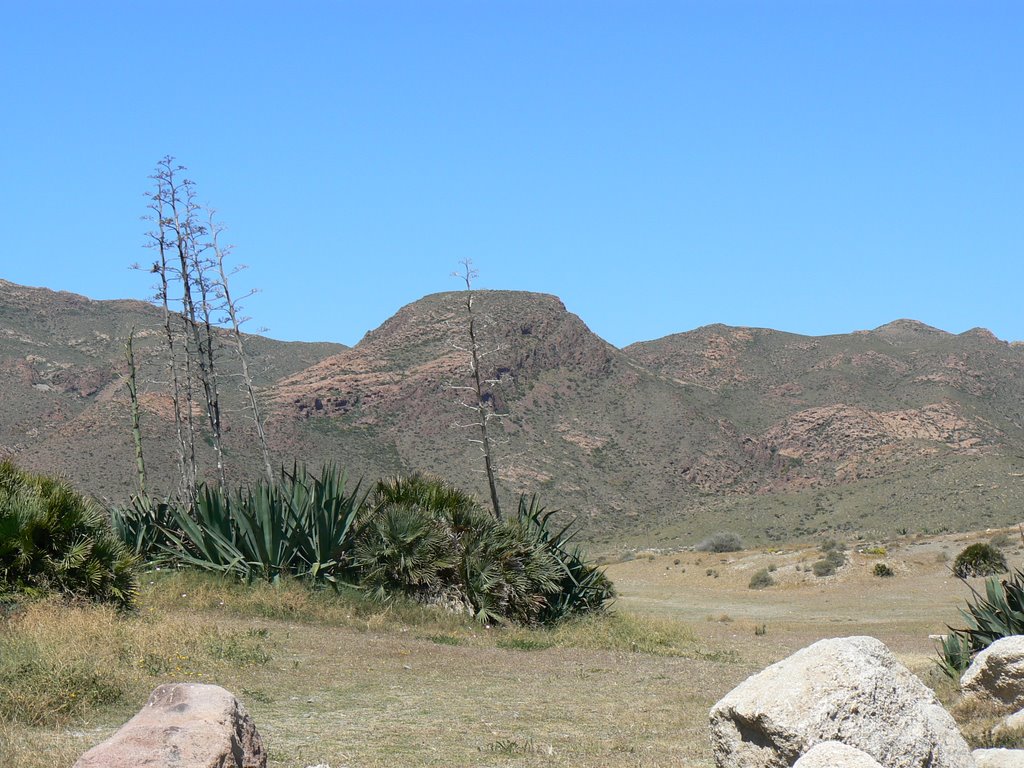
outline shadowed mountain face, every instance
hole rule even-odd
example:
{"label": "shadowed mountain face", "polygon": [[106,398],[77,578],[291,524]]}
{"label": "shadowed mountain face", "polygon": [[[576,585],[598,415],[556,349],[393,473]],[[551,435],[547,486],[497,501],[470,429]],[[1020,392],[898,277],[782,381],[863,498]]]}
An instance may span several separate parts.
{"label": "shadowed mountain face", "polygon": [[[873,532],[974,527],[1015,521],[1020,510],[1024,448],[1024,348],[1002,342],[980,328],[956,336],[906,319],[867,332],[810,338],[768,330],[710,326],[617,350],[596,336],[554,296],[486,290],[475,294],[486,376],[500,381],[492,400],[502,418],[492,423],[503,496],[510,505],[519,492],[532,492],[580,517],[587,538],[600,543],[686,544],[714,529],[736,529],[750,538],[783,539],[824,530]],[[268,429],[278,461],[337,462],[357,477],[420,469],[444,475],[486,497],[472,412],[460,403],[469,376],[464,293],[431,295],[405,307],[355,346],[287,343],[247,336],[268,414]],[[0,451],[31,469],[60,470],[94,493],[123,498],[134,481],[121,345],[133,326],[144,376],[144,427],[153,481],[167,490],[174,484],[173,429],[161,362],[158,310],[136,301],[103,302],[0,282]],[[227,439],[229,466],[238,481],[256,475],[259,465],[242,401],[231,389]]]}

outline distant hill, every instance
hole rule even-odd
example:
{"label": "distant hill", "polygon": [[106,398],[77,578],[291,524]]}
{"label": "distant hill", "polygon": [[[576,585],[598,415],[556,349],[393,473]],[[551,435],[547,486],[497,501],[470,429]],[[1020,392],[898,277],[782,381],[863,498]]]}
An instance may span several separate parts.
{"label": "distant hill", "polygon": [[[503,380],[494,400],[503,417],[497,430],[502,492],[509,505],[519,492],[538,492],[545,502],[579,516],[587,538],[605,547],[626,543],[669,546],[691,543],[714,529],[736,530],[753,540],[781,540],[826,530],[842,534],[975,528],[1018,521],[1024,487],[1024,348],[1000,341],[981,328],[955,336],[910,320],[899,320],[871,331],[822,337],[714,325],[617,350],[594,334],[553,295],[482,290],[476,306],[486,318],[487,375]],[[421,469],[444,475],[484,496],[478,449],[454,423],[468,420],[455,389],[468,375],[459,292],[430,295],[403,308],[354,346],[290,343],[248,336],[269,414],[268,429],[279,461],[338,462],[355,477]],[[121,344],[134,326],[146,374],[145,417],[150,465],[158,483],[169,488],[173,478],[172,435],[157,343],[158,311],[141,301],[100,301],[0,282],[0,452],[29,468],[62,471],[94,494],[125,497],[134,481]],[[236,481],[252,476],[258,468],[249,427],[239,402],[229,413],[228,453]]]}
{"label": "distant hill", "polygon": [[[142,301],[94,301],[78,295],[16,285],[0,279],[0,458],[11,458],[28,469],[62,472],[82,488],[102,497],[125,498],[134,489],[133,450],[124,380],[128,370],[122,346],[134,328],[149,468],[157,488],[172,488],[174,472],[171,412],[161,348],[162,311]],[[253,335],[245,337],[255,379],[262,388],[346,347],[335,343],[285,343]],[[239,391],[230,378],[225,388],[228,448],[235,457],[235,479],[248,476],[242,465],[251,465],[258,455],[253,446]]]}

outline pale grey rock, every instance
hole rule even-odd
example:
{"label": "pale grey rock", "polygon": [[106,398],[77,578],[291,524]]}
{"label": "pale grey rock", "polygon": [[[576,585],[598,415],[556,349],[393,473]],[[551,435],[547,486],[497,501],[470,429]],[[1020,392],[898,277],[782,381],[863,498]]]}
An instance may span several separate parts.
{"label": "pale grey rock", "polygon": [[1008,735],[1011,731],[1024,731],[1024,710],[1020,710],[1006,717],[992,729],[992,735],[997,738]]}
{"label": "pale grey rock", "polygon": [[1000,749],[975,749],[973,755],[977,768],[1024,768],[1024,750],[1008,749],[998,748]]}
{"label": "pale grey rock", "polygon": [[997,703],[1019,710],[1024,708],[1024,635],[1014,635],[997,640],[979,653],[966,672],[962,675],[960,683],[965,700]]}
{"label": "pale grey rock", "polygon": [[953,720],[926,686],[893,656],[883,643],[869,636],[821,640],[747,679],[724,697],[710,711],[712,749],[719,768],[789,768],[816,743],[836,740],[861,750],[886,768],[973,768],[972,754]]}
{"label": "pale grey rock", "polygon": [[89,750],[75,763],[74,768],[266,768],[267,754],[254,723],[239,701],[225,689],[212,685],[177,683],[162,685],[155,689],[144,708],[107,740]]}
{"label": "pale grey rock", "polygon": [[866,753],[856,748],[837,741],[827,741],[816,744],[806,752],[794,763],[793,768],[883,768],[876,760]]}

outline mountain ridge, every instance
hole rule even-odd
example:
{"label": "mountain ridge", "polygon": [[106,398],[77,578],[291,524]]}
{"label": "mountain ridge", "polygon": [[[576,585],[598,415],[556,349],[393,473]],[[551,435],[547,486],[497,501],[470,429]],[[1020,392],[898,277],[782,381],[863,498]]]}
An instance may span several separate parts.
{"label": "mountain ridge", "polygon": [[[763,541],[805,535],[818,530],[869,530],[918,525],[934,528],[1014,521],[1022,494],[1017,474],[1024,451],[1024,348],[1001,341],[982,328],[955,335],[903,318],[868,331],[818,336],[714,324],[618,349],[596,335],[554,295],[514,291],[477,291],[476,307],[485,321],[488,375],[503,381],[493,400],[502,417],[496,450],[504,495],[533,491],[579,516],[588,538],[597,543],[643,538],[682,543],[708,530],[729,527]],[[260,361],[260,384],[277,461],[337,461],[362,477],[420,469],[448,476],[482,496],[476,450],[452,424],[461,420],[455,387],[466,373],[462,292],[444,292],[409,303],[351,347],[247,337]],[[160,363],[155,307],[130,300],[94,300],[0,281],[0,383],[6,394],[0,413],[0,453],[36,469],[65,471],[93,493],[123,498],[133,478],[118,346],[123,335],[136,326],[148,379],[143,398],[158,486],[174,481],[167,396],[157,382]],[[253,475],[241,467],[252,458],[243,411],[230,415],[230,451],[238,483]]]}

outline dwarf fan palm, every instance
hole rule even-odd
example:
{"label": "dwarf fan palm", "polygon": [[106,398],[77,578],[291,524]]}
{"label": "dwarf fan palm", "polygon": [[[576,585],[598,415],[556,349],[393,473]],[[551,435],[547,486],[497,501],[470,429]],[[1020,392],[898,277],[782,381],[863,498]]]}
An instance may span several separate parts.
{"label": "dwarf fan palm", "polygon": [[122,607],[131,607],[139,587],[134,572],[137,561],[133,554],[115,537],[101,508],[76,492],[65,482],[48,477],[28,474],[6,462],[0,465],[0,593],[44,594],[50,592],[114,603]]}

